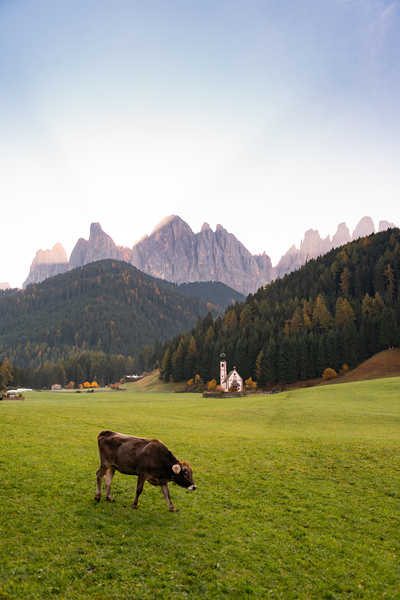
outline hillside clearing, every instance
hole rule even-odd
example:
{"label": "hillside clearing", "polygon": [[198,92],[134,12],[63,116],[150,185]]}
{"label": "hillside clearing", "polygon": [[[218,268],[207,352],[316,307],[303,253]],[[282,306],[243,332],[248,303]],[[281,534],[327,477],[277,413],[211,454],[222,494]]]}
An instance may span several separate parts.
{"label": "hillside clearing", "polygon": [[[400,576],[399,543],[400,509],[400,379],[396,378],[233,399],[203,399],[200,395],[117,392],[86,394],[29,393],[25,402],[0,402],[2,429],[0,447],[2,464],[0,598],[38,600],[50,598],[111,600],[117,599],[246,598],[397,598]],[[146,484],[138,511],[131,510],[136,478],[116,474],[112,490],[117,503],[94,503],[95,473],[98,466],[96,435],[104,428],[161,439],[181,458],[191,461],[198,490],[193,494],[171,485],[171,494],[180,514],[169,513],[159,491]]]}
{"label": "hillside clearing", "polygon": [[158,369],[146,375],[141,379],[135,382],[124,384],[124,386],[132,392],[173,392],[177,389],[185,389],[185,382],[177,383],[169,383],[165,382],[159,378],[160,373]]}
{"label": "hillside clearing", "polygon": [[376,354],[369,359],[363,362],[344,376],[339,379],[345,382],[367,380],[388,377],[400,377],[400,348],[392,348]]}

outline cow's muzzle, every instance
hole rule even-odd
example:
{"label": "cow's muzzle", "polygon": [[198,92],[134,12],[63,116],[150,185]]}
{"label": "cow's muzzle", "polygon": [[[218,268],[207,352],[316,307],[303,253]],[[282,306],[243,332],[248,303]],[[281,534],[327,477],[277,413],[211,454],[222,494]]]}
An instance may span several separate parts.
{"label": "cow's muzzle", "polygon": [[197,486],[193,484],[192,485],[188,487],[188,490],[194,491],[194,489],[195,491]]}

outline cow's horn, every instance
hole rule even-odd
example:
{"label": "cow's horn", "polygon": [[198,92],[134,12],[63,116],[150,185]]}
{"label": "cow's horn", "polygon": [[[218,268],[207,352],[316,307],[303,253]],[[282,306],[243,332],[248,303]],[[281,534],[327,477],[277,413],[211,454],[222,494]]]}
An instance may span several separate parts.
{"label": "cow's horn", "polygon": [[181,465],[179,463],[172,465],[172,470],[173,470],[175,474],[179,474],[181,470]]}

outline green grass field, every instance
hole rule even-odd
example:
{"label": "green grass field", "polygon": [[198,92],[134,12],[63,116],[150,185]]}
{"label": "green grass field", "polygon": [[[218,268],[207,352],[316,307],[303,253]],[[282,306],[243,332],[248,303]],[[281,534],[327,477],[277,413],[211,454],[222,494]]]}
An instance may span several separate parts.
{"label": "green grass field", "polygon": [[[118,392],[86,394],[29,393],[25,401],[0,401],[1,525],[0,599],[77,599],[104,600],[210,598],[279,598],[283,599],[400,598],[400,378],[395,378],[236,399],[203,399],[200,395]],[[116,474],[113,486],[114,504],[94,502],[95,472],[98,467],[96,434],[104,428],[162,439],[179,458],[191,461],[198,490],[192,493],[170,484],[172,498],[180,513],[169,513],[159,489],[146,484],[137,511],[130,509],[137,478]]]}

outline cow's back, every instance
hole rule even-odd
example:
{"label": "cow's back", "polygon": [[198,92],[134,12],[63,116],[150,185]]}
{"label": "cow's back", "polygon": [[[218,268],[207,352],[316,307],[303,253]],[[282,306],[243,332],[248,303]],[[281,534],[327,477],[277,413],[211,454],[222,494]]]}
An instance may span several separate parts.
{"label": "cow's back", "polygon": [[150,440],[146,438],[141,438],[113,431],[105,430],[98,435],[98,443],[101,463],[107,466],[111,466],[123,473],[130,474],[137,474],[137,460],[143,450],[148,444]]}

